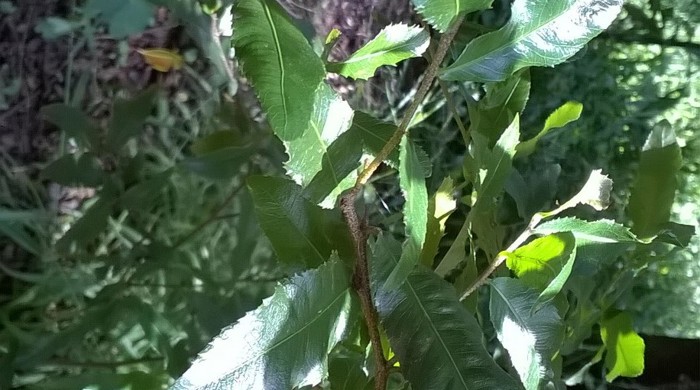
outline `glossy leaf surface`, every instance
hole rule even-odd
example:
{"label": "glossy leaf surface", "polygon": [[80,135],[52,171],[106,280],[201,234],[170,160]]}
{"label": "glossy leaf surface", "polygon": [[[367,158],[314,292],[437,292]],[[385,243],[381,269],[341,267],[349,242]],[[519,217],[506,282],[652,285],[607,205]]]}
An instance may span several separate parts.
{"label": "glossy leaf surface", "polygon": [[386,27],[379,32],[376,37],[355,52],[342,62],[328,64],[328,70],[353,79],[367,79],[374,76],[377,68],[386,65],[395,65],[401,61],[422,55],[429,45],[430,37],[427,31],[417,26],[409,26],[405,24],[394,24]]}
{"label": "glossy leaf surface", "polygon": [[531,390],[546,388],[548,384],[554,380],[554,374],[551,360],[557,352],[564,338],[564,327],[560,317],[555,307],[551,305],[547,305],[532,315],[531,309],[537,300],[539,294],[534,290],[530,289],[521,281],[510,278],[497,278],[491,281],[490,308],[490,317],[499,340],[508,352],[512,363],[518,373],[525,388]]}
{"label": "glossy leaf surface", "polygon": [[[342,99],[325,83],[321,83],[315,93],[315,98],[313,114],[309,122],[305,125],[306,129],[301,137],[285,142],[285,146],[290,159],[284,164],[287,172],[296,182],[304,187],[308,185],[317,173],[321,170],[324,163],[329,166],[330,172],[338,172],[333,165],[337,162],[328,155],[329,146],[343,133],[350,127],[353,116],[353,111],[348,104]],[[330,178],[337,184],[345,177]]]}
{"label": "glossy leaf surface", "polygon": [[383,288],[382,284],[399,261],[400,243],[383,233],[372,246],[372,281],[376,307],[393,349],[398,357],[402,371],[415,390],[430,389],[519,389],[517,382],[497,366],[483,345],[481,329],[475,319],[459,302],[452,286],[428,269],[418,265],[397,289],[390,290]]}
{"label": "glossy leaf surface", "polygon": [[273,0],[242,0],[235,3],[234,40],[236,55],[241,64],[244,74],[251,80],[272,128],[280,139],[287,141],[297,138],[303,135],[313,114],[315,92],[325,76],[325,71],[322,60],[316,55],[306,39],[290,20],[283,9]]}
{"label": "glossy leaf surface", "polygon": [[248,184],[255,205],[255,209],[260,225],[272,244],[280,260],[286,263],[313,267],[325,262],[334,250],[338,251],[342,258],[352,255],[352,248],[347,227],[337,210],[325,210],[306,199],[301,188],[290,180],[274,177],[255,176],[248,179]]}
{"label": "glossy leaf surface", "polygon": [[327,355],[354,324],[354,306],[348,274],[342,262],[332,259],[319,268],[296,275],[280,284],[271,297],[264,300],[262,305],[248,314],[232,326],[222,331],[199,356],[193,364],[174,385],[173,389],[181,390],[200,389],[287,389],[319,384],[327,375]]}
{"label": "glossy leaf surface", "polygon": [[456,17],[462,13],[468,13],[489,8],[493,0],[411,0],[419,14],[429,22],[433,27],[442,32],[445,32]]}
{"label": "glossy leaf surface", "polygon": [[610,25],[622,8],[623,0],[516,0],[511,7],[511,18],[505,26],[498,30],[479,37],[470,42],[456,61],[441,73],[441,77],[445,80],[477,81],[483,82],[504,80],[519,69],[532,66],[553,66],[562,62],[574,55],[589,41]]}

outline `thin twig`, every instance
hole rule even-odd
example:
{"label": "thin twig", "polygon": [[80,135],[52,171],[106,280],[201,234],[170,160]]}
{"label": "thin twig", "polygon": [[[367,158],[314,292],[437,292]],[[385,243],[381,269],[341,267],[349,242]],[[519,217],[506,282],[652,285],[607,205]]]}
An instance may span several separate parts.
{"label": "thin twig", "polygon": [[506,254],[514,251],[522,245],[533,233],[534,229],[542,219],[542,215],[538,213],[533,216],[527,227],[505,250],[501,252],[487,268],[461,296],[460,301],[464,300],[475,291],[487,282],[489,277],[507,258]]}
{"label": "thin twig", "polygon": [[454,37],[459,29],[464,17],[460,16],[452,25],[439,41],[435,56],[426,71],[425,75],[413,101],[405,113],[397,129],[374,159],[359,175],[355,185],[355,189],[360,189],[400,142],[402,138],[406,133],[410,125],[417,110],[422,103],[430,89],[437,75],[440,66],[447,52]]}
{"label": "thin twig", "polygon": [[415,114],[425,98],[435,79],[442,61],[464,18],[460,16],[440,39],[436,54],[426,71],[413,101],[405,113],[396,131],[371,163],[360,174],[353,188],[341,197],[340,207],[350,231],[356,255],[353,279],[353,286],[359,297],[362,313],[368,329],[376,366],[375,383],[375,390],[385,390],[390,368],[384,356],[379,329],[379,321],[377,311],[372,298],[370,283],[366,244],[367,240],[367,228],[360,221],[355,206],[357,196],[370,177],[400,142],[412,121]]}
{"label": "thin twig", "polygon": [[236,196],[244,186],[245,180],[242,180],[241,184],[235,188],[233,190],[227,197],[224,202],[211,212],[210,216],[199,224],[183,237],[173,245],[173,248],[179,248],[201,231],[205,227],[209,224],[219,219],[220,219],[219,213],[221,213],[225,208],[229,206]]}

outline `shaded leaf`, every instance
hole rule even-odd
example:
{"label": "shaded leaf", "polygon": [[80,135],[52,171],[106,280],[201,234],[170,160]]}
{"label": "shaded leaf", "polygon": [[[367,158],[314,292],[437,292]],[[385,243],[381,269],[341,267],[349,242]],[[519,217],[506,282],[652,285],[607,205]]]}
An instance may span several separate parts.
{"label": "shaded leaf", "polygon": [[473,138],[477,149],[477,159],[480,163],[480,174],[483,178],[478,188],[478,197],[473,209],[478,211],[492,207],[494,203],[494,199],[500,194],[512,169],[512,160],[518,143],[519,135],[519,115],[516,115],[512,122],[500,137],[492,150],[488,150],[487,146],[478,142],[478,137]]}
{"label": "shaded leaf", "polygon": [[123,0],[119,1],[107,0],[89,0],[84,7],[84,12],[89,15],[98,15],[99,19],[108,25],[110,35],[116,38],[125,38],[131,35],[142,32],[149,24],[154,12],[154,7],[145,0]]}
{"label": "shaded leaf", "polygon": [[433,27],[441,32],[445,32],[449,27],[453,20],[459,15],[463,13],[468,13],[489,8],[493,0],[411,0],[419,14],[429,22]]}
{"label": "shaded leaf", "polygon": [[414,389],[516,389],[520,388],[515,380],[499,368],[483,346],[481,328],[474,318],[459,302],[452,287],[433,272],[419,265],[403,282],[397,289],[388,290],[381,286],[398,263],[400,254],[400,243],[387,235],[381,234],[372,246],[371,273],[376,307],[393,349],[398,357],[402,371]]}
{"label": "shaded leaf", "polygon": [[562,62],[574,55],[589,41],[610,25],[620,11],[623,0],[515,0],[511,8],[511,18],[505,26],[498,30],[479,37],[470,42],[456,61],[440,73],[443,80],[479,81],[483,82],[503,80],[519,69],[532,66],[553,66]]}
{"label": "shaded leaf", "polygon": [[[293,140],[284,142],[289,159],[285,164],[285,168],[289,176],[302,187],[306,187],[323,167],[324,163],[330,167],[330,173],[340,171],[334,166],[336,163],[328,153],[331,144],[350,127],[353,116],[353,112],[348,103],[335,93],[324,81],[318,87],[315,92],[315,100],[313,108],[313,115],[305,126],[306,130],[300,137]],[[337,186],[346,176],[331,178]],[[338,164],[343,164],[343,161],[337,161]]]}
{"label": "shaded leaf", "polygon": [[374,76],[377,68],[386,65],[395,65],[400,61],[422,55],[429,45],[430,37],[427,31],[417,26],[409,26],[405,24],[392,24],[381,30],[374,38],[343,61],[338,63],[330,63],[327,67],[329,71],[354,79],[367,79]]}
{"label": "shaded leaf", "polygon": [[80,245],[84,245],[95,239],[106,229],[109,217],[111,214],[113,200],[108,196],[103,191],[99,199],[91,206],[86,210],[82,217],[75,222],[71,227],[56,243],[56,248],[60,251],[67,251],[73,243]]}
{"label": "shaded leaf", "polygon": [[130,188],[120,197],[119,202],[124,208],[133,212],[139,212],[137,211],[147,212],[163,190],[167,185],[172,175],[172,168],[160,173],[159,173],[148,179],[140,182]]}
{"label": "shaded leaf", "polygon": [[691,239],[696,233],[696,226],[680,224],[672,222],[669,222],[663,225],[656,238],[657,240],[681,247],[685,247],[689,245]]}
{"label": "shaded leaf", "polygon": [[517,114],[522,113],[526,106],[530,93],[531,83],[529,70],[525,69],[514,74],[505,80],[494,83],[488,83],[484,85],[486,92],[485,96],[476,103],[468,102],[469,117],[471,122],[470,129],[485,135],[488,139],[489,148],[493,146],[507,127],[511,124]]}
{"label": "shaded leaf", "polygon": [[240,0],[235,3],[234,13],[235,17],[233,39],[237,57],[242,67],[243,73],[250,79],[273,130],[283,141],[290,141],[303,135],[314,112],[314,93],[326,75],[323,63],[313,50],[304,36],[294,25],[281,7],[273,0]]}
{"label": "shaded leaf", "polygon": [[296,275],[277,286],[273,295],[263,301],[262,305],[248,314],[232,326],[223,330],[198,357],[193,364],[174,385],[173,389],[288,389],[317,384],[327,377],[327,355],[343,338],[355,323],[354,303],[348,273],[342,262],[335,258],[316,269]]}
{"label": "shaded leaf", "polygon": [[[439,276],[444,277],[451,271],[457,268],[460,263],[466,259],[466,247],[470,232],[469,225],[469,221],[465,221],[462,226],[456,238],[441,261],[436,268],[435,271]],[[475,264],[474,266],[474,271],[476,272]]]}
{"label": "shaded leaf", "polygon": [[109,123],[105,144],[111,151],[116,153],[129,139],[140,134],[147,118],[149,117],[154,106],[157,94],[157,90],[152,87],[127,100],[119,98],[114,102],[112,114]]}
{"label": "shaded leaf", "polygon": [[457,204],[453,194],[455,187],[452,179],[448,176],[442,183],[436,192],[429,199],[427,215],[427,226],[425,243],[422,250],[420,262],[426,266],[432,268],[434,259],[438,252],[440,241],[445,233],[445,224],[448,218],[456,208]]}
{"label": "shaded leaf", "polygon": [[360,352],[344,349],[339,353],[331,355],[329,365],[329,381],[333,390],[370,390],[374,388],[373,380],[369,379],[363,370],[365,360],[365,356]]}
{"label": "shaded leaf", "polygon": [[583,106],[581,103],[573,101],[568,101],[558,108],[548,116],[542,129],[536,136],[526,141],[521,142],[516,149],[516,157],[526,157],[534,152],[538,141],[549,133],[551,130],[563,127],[569,123],[578,120],[583,110]]}
{"label": "shaded leaf", "polygon": [[[369,114],[359,111],[354,114],[352,126],[349,131],[357,135],[361,138],[367,152],[373,155],[377,155],[388,142],[391,137],[396,130],[396,125],[381,121]],[[386,160],[388,164],[398,168],[399,154],[399,149],[397,146],[389,155]]]}
{"label": "shaded leaf", "polygon": [[645,346],[644,341],[634,330],[632,326],[632,320],[627,313],[621,312],[609,317],[603,319],[600,324],[600,334],[606,349],[605,364],[608,371],[605,378],[609,383],[619,376],[628,377],[635,377],[641,375],[644,369],[644,354]]}
{"label": "shaded leaf", "polygon": [[249,160],[256,151],[255,147],[246,140],[241,137],[236,131],[221,131],[215,132],[194,142],[191,147],[194,156],[188,157],[182,160],[180,164],[193,173],[212,179],[229,179],[240,174],[242,165]]}
{"label": "shaded leaf", "polygon": [[65,186],[72,186],[99,187],[103,182],[105,176],[95,155],[91,153],[84,153],[76,159],[74,154],[67,154],[54,161],[44,168],[41,173],[41,177]]}
{"label": "shaded leaf", "polygon": [[680,148],[676,141],[675,135],[669,123],[665,122],[654,128],[647,139],[642,151],[637,175],[631,191],[627,212],[633,223],[632,231],[642,238],[648,238],[656,234],[669,220],[677,186],[676,176],[680,169],[682,162]]}
{"label": "shaded leaf", "polygon": [[286,263],[314,267],[324,262],[331,254],[332,250],[337,250],[342,258],[349,258],[353,256],[353,252],[347,227],[337,210],[325,210],[304,198],[302,189],[290,180],[275,177],[253,176],[247,180],[255,205],[255,209],[260,225],[272,244],[280,260]]}
{"label": "shaded leaf", "polygon": [[489,309],[491,322],[495,328],[498,339],[508,352],[511,362],[518,373],[525,388],[531,390],[546,388],[548,384],[556,380],[551,362],[560,347],[564,337],[564,325],[555,307],[549,304],[532,315],[531,311],[538,297],[537,292],[529,288],[519,280],[508,278],[496,278],[490,282],[491,289]]}
{"label": "shaded leaf", "polygon": [[77,108],[63,103],[48,105],[41,108],[41,114],[46,120],[55,125],[69,137],[74,139],[83,146],[95,146],[99,144],[99,135],[97,127],[87,115]]}
{"label": "shaded leaf", "polygon": [[404,136],[401,141],[399,163],[399,182],[402,193],[405,200],[403,212],[406,236],[399,264],[387,279],[383,288],[390,290],[399,286],[410,273],[418,262],[426,238],[428,215],[428,195],[425,180],[424,169],[418,156],[417,147],[408,136]]}

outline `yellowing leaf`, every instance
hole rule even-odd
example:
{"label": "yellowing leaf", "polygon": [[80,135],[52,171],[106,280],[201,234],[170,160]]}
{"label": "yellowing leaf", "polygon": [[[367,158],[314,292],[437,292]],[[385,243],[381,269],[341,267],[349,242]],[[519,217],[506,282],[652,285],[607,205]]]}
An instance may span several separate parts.
{"label": "yellowing leaf", "polygon": [[142,55],[146,63],[151,66],[155,70],[161,72],[168,72],[172,69],[179,70],[182,66],[184,61],[182,56],[178,53],[172,50],[157,48],[152,49],[137,49],[138,53]]}

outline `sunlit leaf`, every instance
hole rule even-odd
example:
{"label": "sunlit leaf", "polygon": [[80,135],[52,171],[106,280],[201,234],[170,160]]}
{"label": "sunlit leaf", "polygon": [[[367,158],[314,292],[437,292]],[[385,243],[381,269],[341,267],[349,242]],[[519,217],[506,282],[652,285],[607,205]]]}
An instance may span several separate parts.
{"label": "sunlit leaf", "polygon": [[209,345],[172,388],[178,390],[203,389],[289,389],[318,384],[328,375],[327,355],[343,338],[355,323],[354,303],[348,273],[342,262],[335,258],[318,268],[294,276],[279,285],[272,296],[263,301],[262,305],[222,332]]}
{"label": "sunlit leaf", "polygon": [[654,128],[647,139],[642,151],[637,176],[631,191],[627,212],[633,223],[632,232],[643,238],[647,238],[656,234],[669,220],[677,186],[676,176],[682,164],[680,148],[676,141],[674,132],[669,123],[662,123]]}
{"label": "sunlit leaf", "polygon": [[498,367],[484,347],[482,331],[476,320],[459,302],[452,286],[431,271],[418,265],[399,287],[391,290],[385,289],[382,285],[399,261],[401,244],[389,236],[381,234],[372,246],[372,282],[377,310],[400,364],[402,372],[411,383],[413,389],[504,389],[520,389],[515,380]]}
{"label": "sunlit leaf", "polygon": [[306,39],[290,20],[283,9],[273,0],[236,0],[233,12],[235,16],[233,37],[236,54],[244,73],[250,80],[256,91],[271,127],[282,140],[288,141],[298,138],[303,135],[313,114],[315,92],[325,76],[325,69],[322,61],[314,52]]}
{"label": "sunlit leaf", "polygon": [[181,69],[184,61],[183,57],[178,52],[171,50],[159,48],[154,48],[150,49],[138,49],[137,52],[143,56],[145,62],[155,70],[161,72],[168,72],[173,69],[176,70]]}
{"label": "sunlit leaf", "polygon": [[387,279],[386,284],[382,287],[390,290],[399,286],[403,280],[408,276],[419,261],[420,254],[426,238],[428,215],[428,197],[425,179],[425,171],[418,157],[418,148],[408,136],[404,136],[401,142],[399,162],[399,184],[405,200],[403,212],[406,236],[399,264]]}
{"label": "sunlit leaf", "polygon": [[630,242],[637,242],[636,237],[632,234],[628,228],[613,221],[604,219],[595,221],[587,221],[572,217],[565,217],[543,222],[534,229],[533,233],[540,235],[546,235],[561,232],[572,232],[577,239],[583,239],[594,242],[605,243]]}
{"label": "sunlit leaf", "polygon": [[536,136],[526,141],[521,142],[516,149],[517,152],[516,157],[525,157],[533,153],[539,140],[548,134],[551,130],[563,127],[569,123],[577,120],[580,116],[584,107],[581,103],[573,101],[569,101],[558,108],[548,116],[542,129]]}
{"label": "sunlit leaf", "polygon": [[[289,159],[285,164],[287,173],[292,179],[303,187],[306,187],[323,167],[324,162],[332,172],[340,173],[334,165],[347,163],[342,161],[336,161],[331,157],[337,157],[337,153],[333,156],[328,153],[331,144],[350,127],[353,116],[353,112],[348,103],[339,96],[325,83],[321,83],[315,93],[315,100],[313,108],[313,114],[305,126],[306,130],[300,137],[293,140],[284,142]],[[331,177],[336,187],[344,177]]]}
{"label": "sunlit leaf", "polygon": [[571,232],[562,232],[538,238],[527,244],[516,249],[513,253],[507,254],[506,266],[526,285],[541,292],[535,307],[554,298],[561,290],[571,273],[576,255],[575,237]]}
{"label": "sunlit leaf", "polygon": [[549,383],[555,380],[551,361],[560,347],[564,337],[564,325],[555,307],[549,304],[535,313],[531,313],[531,309],[539,297],[537,292],[529,288],[520,280],[509,278],[496,278],[489,283],[491,288],[490,301],[490,318],[495,328],[498,339],[508,352],[511,362],[518,373],[524,386],[528,390],[536,390],[547,387]]}
{"label": "sunlit leaf", "polygon": [[328,70],[353,79],[367,79],[374,76],[377,68],[386,65],[394,65],[406,59],[422,55],[429,45],[430,37],[427,31],[417,26],[409,26],[405,24],[394,24],[386,27],[379,32],[376,37],[355,52],[342,62],[328,64]]}
{"label": "sunlit leaf", "polygon": [[463,13],[468,13],[489,8],[493,0],[411,0],[419,14],[429,22],[433,27],[442,32],[446,31],[454,19],[459,15]]}
{"label": "sunlit leaf", "polygon": [[632,320],[627,313],[621,312],[609,317],[603,319],[600,324],[600,334],[606,349],[605,364],[608,371],[605,378],[609,383],[619,376],[628,377],[635,377],[641,375],[644,369],[644,356],[645,346],[644,341],[634,330],[632,326]]}
{"label": "sunlit leaf", "polygon": [[551,66],[561,63],[575,54],[589,41],[610,25],[620,11],[623,0],[515,0],[511,8],[511,17],[507,24],[499,30],[481,36],[470,42],[456,61],[441,73],[441,78],[447,80],[478,81],[482,82],[503,80],[519,69],[532,66]]}
{"label": "sunlit leaf", "polygon": [[260,225],[272,244],[280,260],[286,263],[313,267],[325,262],[334,250],[340,253],[341,258],[353,257],[353,252],[347,227],[341,217],[338,210],[325,210],[306,199],[301,188],[290,180],[276,177],[253,176],[247,180],[255,205],[255,209]]}

